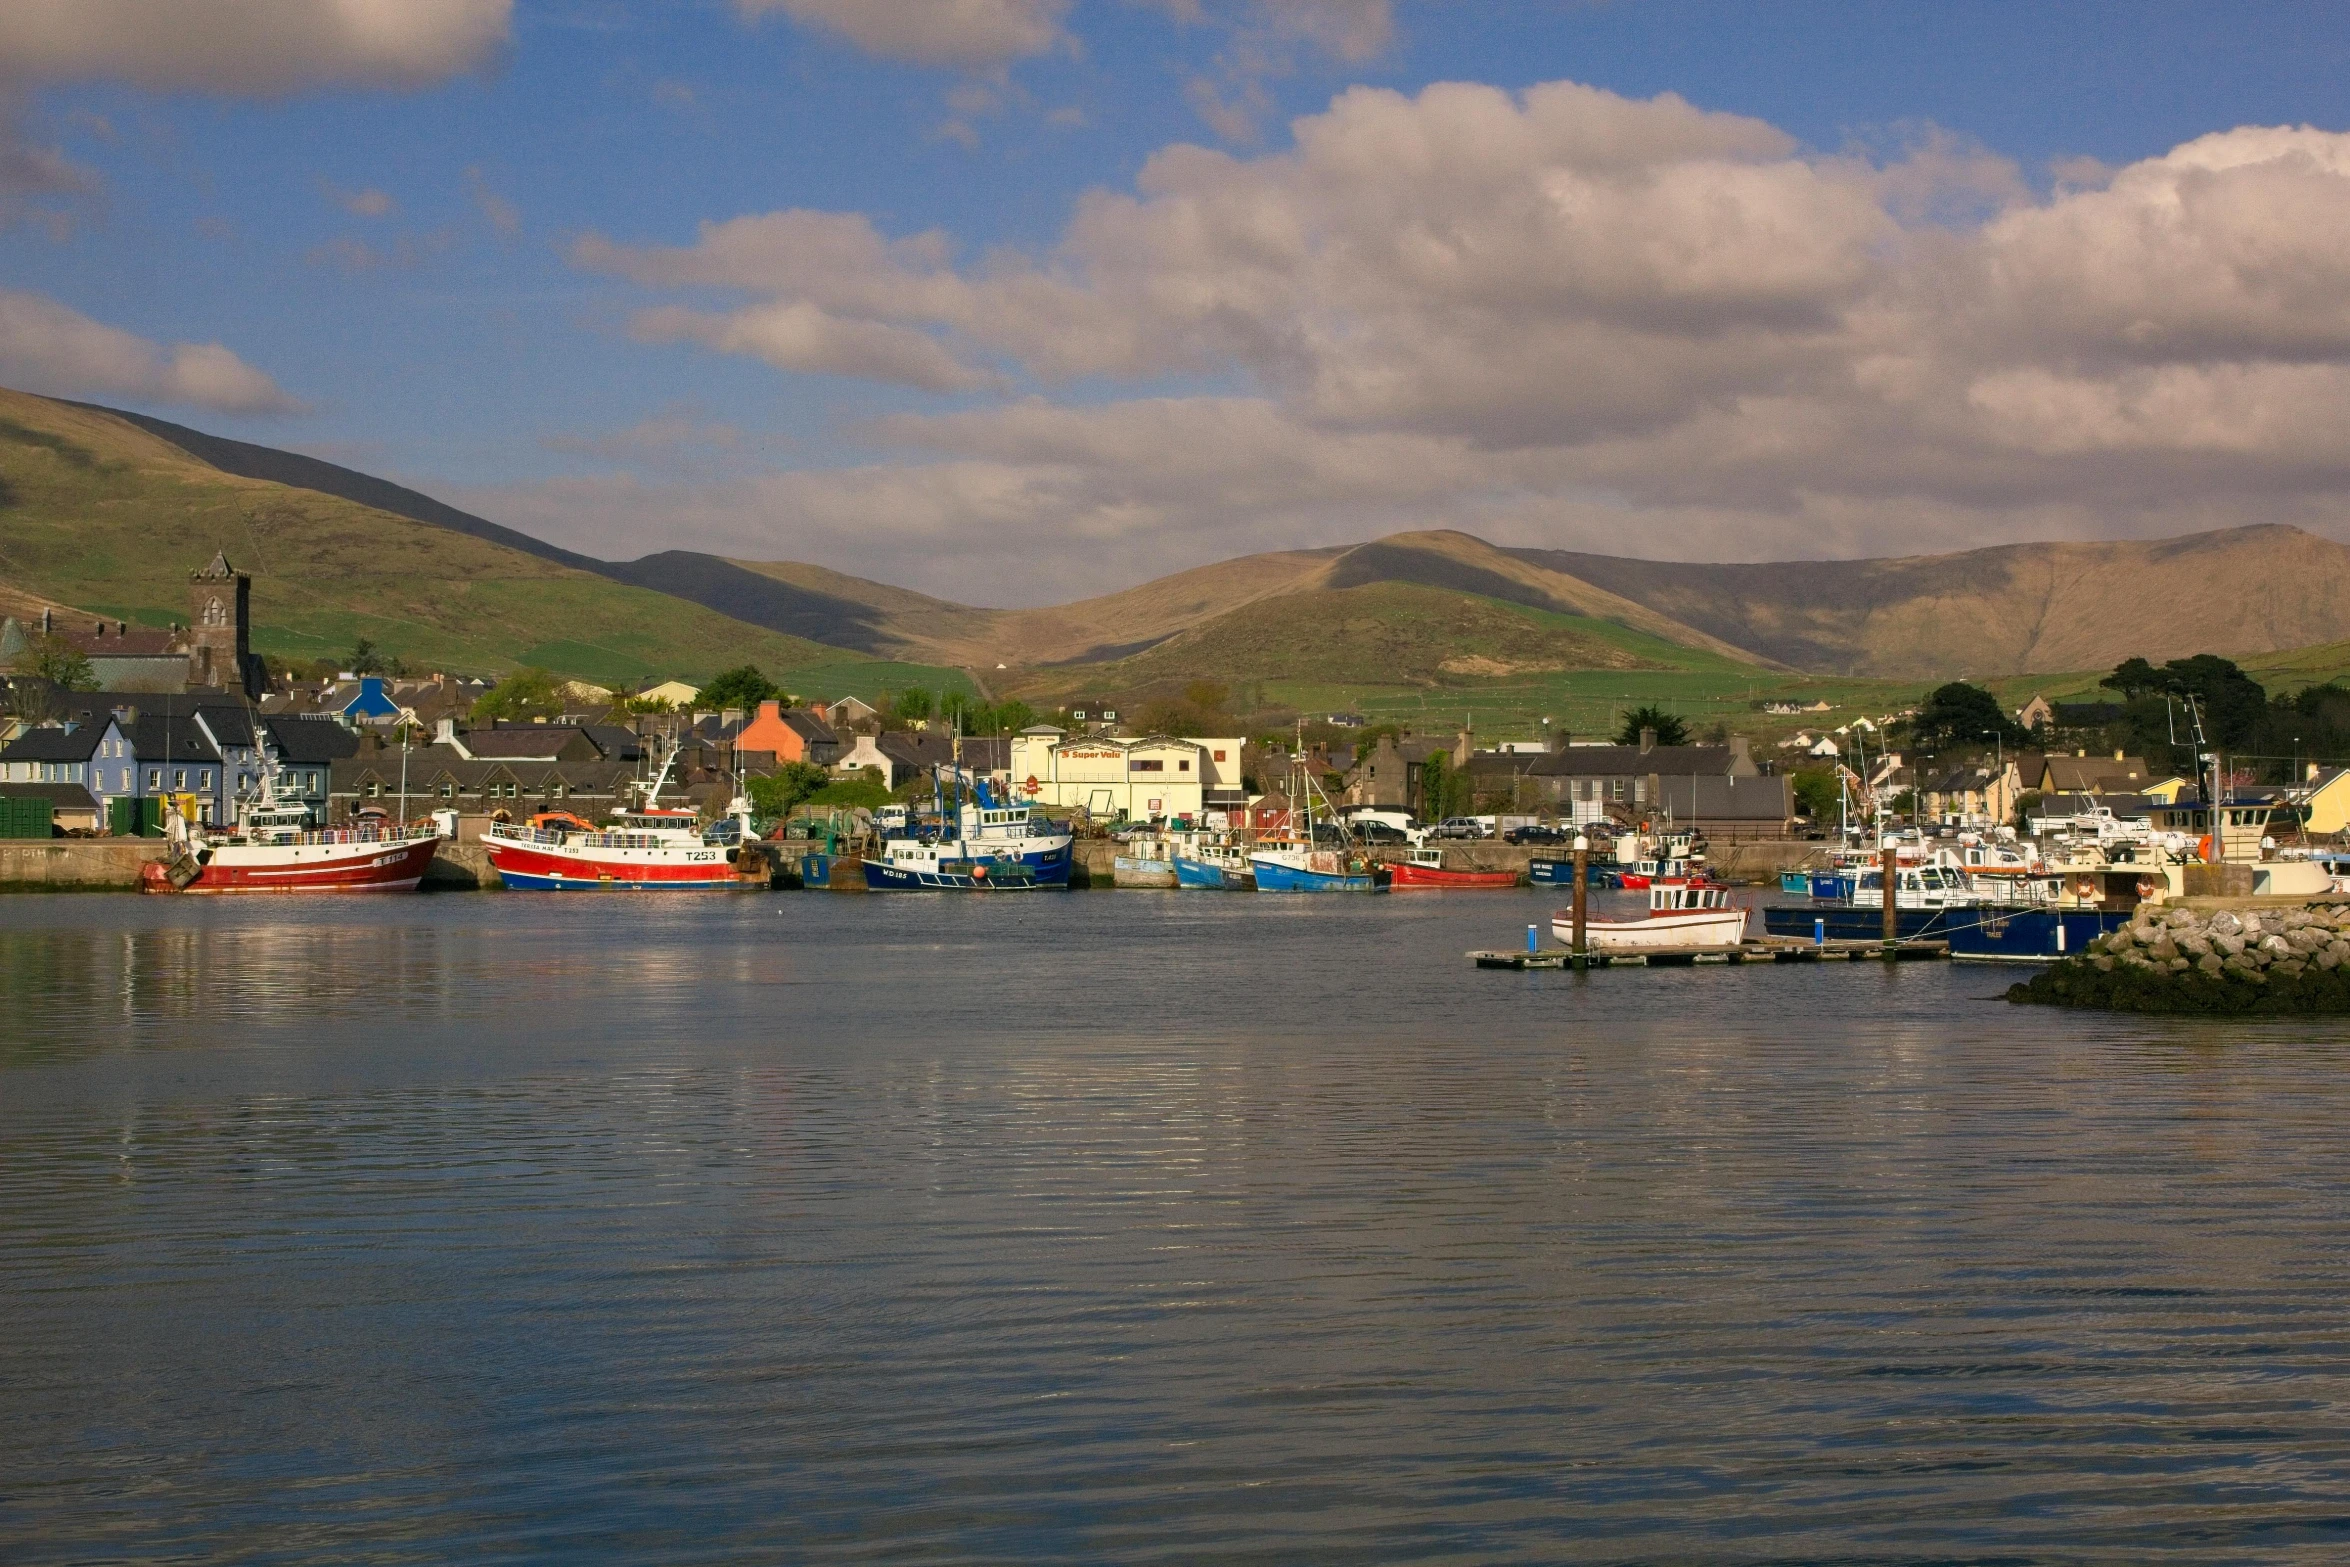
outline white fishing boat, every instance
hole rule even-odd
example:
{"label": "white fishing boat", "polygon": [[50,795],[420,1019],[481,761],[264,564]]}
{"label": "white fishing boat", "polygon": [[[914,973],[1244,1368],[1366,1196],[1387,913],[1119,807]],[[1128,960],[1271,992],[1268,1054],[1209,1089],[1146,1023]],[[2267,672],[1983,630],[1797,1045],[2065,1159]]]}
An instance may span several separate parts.
{"label": "white fishing boat", "polygon": [[1174,888],[1178,886],[1174,844],[1168,836],[1160,834],[1133,837],[1122,844],[1113,861],[1113,886],[1120,888]]}
{"label": "white fishing boat", "polygon": [[[1744,938],[1748,910],[1732,906],[1727,888],[1683,883],[1651,887],[1647,917],[1631,920],[1585,919],[1586,951],[1602,953],[1737,947]],[[1558,941],[1571,945],[1574,937],[1572,913],[1564,910],[1554,913],[1553,932]]]}

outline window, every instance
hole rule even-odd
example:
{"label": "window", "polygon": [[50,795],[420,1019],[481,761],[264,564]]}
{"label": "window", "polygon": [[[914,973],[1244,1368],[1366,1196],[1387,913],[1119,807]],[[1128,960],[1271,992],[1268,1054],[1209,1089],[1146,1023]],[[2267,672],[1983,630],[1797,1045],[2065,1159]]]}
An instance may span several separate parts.
{"label": "window", "polygon": [[307,773],[309,791],[314,793],[319,791],[321,784],[321,774],[315,770]]}
{"label": "window", "polygon": [[1147,760],[1136,760],[1131,763],[1132,770],[1136,772],[1162,772],[1166,769],[1163,759],[1151,759]]}
{"label": "window", "polygon": [[185,769],[175,769],[173,775],[173,787],[175,791],[184,791],[187,786],[187,773]]}
{"label": "window", "polygon": [[1179,764],[1179,770],[1187,773],[1190,769],[1190,763],[1189,759],[1182,759]]}
{"label": "window", "polygon": [[445,781],[440,784],[438,792],[440,798],[444,800],[452,800],[455,796],[455,785],[451,782]]}
{"label": "window", "polygon": [[1220,763],[1227,760],[1227,753],[1225,749],[1217,749],[1213,751],[1213,760]]}
{"label": "window", "polygon": [[550,798],[562,799],[567,796],[567,785],[559,780],[550,784],[547,791]]}
{"label": "window", "polygon": [[209,769],[199,771],[198,780],[198,789],[209,793],[212,787]]}
{"label": "window", "polygon": [[370,779],[366,784],[365,793],[368,798],[380,798],[382,794],[382,784],[380,780]]}
{"label": "window", "polygon": [[147,787],[151,793],[159,793],[162,788],[162,771],[158,769],[149,769]]}

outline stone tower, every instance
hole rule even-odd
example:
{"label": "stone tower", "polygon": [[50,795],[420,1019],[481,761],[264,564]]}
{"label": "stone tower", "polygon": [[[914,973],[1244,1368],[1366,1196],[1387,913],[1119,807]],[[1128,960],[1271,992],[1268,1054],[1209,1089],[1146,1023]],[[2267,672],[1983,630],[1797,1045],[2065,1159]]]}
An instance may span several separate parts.
{"label": "stone tower", "polygon": [[221,550],[208,565],[191,575],[191,613],[187,636],[190,687],[242,688],[249,696],[258,694],[255,682],[256,661],[250,651],[250,577],[235,570]]}

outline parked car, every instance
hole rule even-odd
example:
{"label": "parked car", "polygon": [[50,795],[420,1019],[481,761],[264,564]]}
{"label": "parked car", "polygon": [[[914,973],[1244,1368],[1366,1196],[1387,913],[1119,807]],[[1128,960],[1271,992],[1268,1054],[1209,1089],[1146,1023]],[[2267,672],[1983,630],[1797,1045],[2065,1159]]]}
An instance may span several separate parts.
{"label": "parked car", "polygon": [[1436,826],[1430,836],[1442,839],[1481,839],[1491,836],[1486,825],[1475,817],[1461,816],[1446,818]]}
{"label": "parked car", "polygon": [[1505,841],[1512,844],[1523,845],[1531,844],[1554,845],[1571,841],[1571,834],[1559,828],[1538,823],[1512,827],[1505,835]]}
{"label": "parked car", "polygon": [[1404,845],[1414,842],[1413,836],[1385,821],[1371,818],[1360,818],[1351,823],[1351,830],[1360,841],[1369,845]]}

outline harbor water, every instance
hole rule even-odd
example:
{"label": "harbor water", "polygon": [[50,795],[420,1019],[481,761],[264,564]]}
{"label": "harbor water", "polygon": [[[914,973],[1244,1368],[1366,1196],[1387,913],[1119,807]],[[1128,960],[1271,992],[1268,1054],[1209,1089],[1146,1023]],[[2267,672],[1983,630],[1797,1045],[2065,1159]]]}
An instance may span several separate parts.
{"label": "harbor water", "polygon": [[2010,972],[1931,964],[1484,973],[1463,953],[1517,945],[1563,892],[1302,898],[1153,891],[1025,896],[495,895],[206,901],[104,896],[0,899],[0,1561],[1818,1562],[2339,1561],[2350,1539],[2350,1026],[2155,1022],[2006,1005]]}

